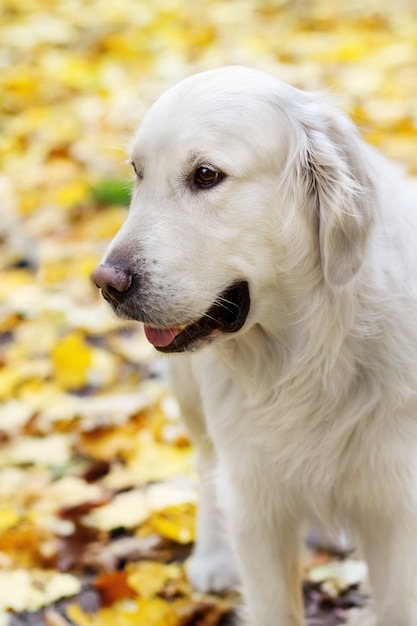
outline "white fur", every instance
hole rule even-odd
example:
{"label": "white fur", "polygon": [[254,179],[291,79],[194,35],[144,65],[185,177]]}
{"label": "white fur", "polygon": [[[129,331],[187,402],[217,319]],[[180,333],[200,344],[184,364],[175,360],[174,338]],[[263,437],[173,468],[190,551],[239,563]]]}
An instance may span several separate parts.
{"label": "white fur", "polygon": [[[143,276],[141,303],[148,320],[169,326],[198,319],[226,287],[236,280],[248,280],[252,304],[245,325],[237,334],[222,335],[192,356],[176,358],[178,387],[204,475],[216,464],[220,503],[224,511],[248,606],[255,626],[299,626],[303,624],[298,557],[299,536],[306,522],[335,527],[347,524],[362,547],[369,566],[380,626],[417,626],[417,204],[400,172],[361,140],[354,126],[322,96],[304,93],[263,73],[243,68],[226,68],[195,75],[166,92],[150,110],[132,144],[130,157],[143,178],[135,187],[129,218],[111,245],[107,258],[123,260]],[[204,476],[199,538],[190,574],[197,587],[219,589],[236,581],[234,567],[218,527],[218,516],[210,484]],[[217,187],[196,192],[189,189],[187,173],[199,163],[214,165],[228,175]]]}

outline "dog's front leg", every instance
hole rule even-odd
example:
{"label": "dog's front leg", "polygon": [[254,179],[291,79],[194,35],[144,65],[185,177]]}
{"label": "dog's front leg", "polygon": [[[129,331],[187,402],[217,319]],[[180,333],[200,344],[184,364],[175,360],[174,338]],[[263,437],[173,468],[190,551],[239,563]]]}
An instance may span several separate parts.
{"label": "dog's front leg", "polygon": [[277,494],[274,488],[274,494],[268,491],[262,480],[255,486],[251,476],[241,483],[236,483],[236,479],[220,486],[225,505],[227,518],[242,580],[244,596],[250,615],[249,623],[255,626],[300,626],[304,625],[301,589],[301,576],[299,562],[299,527],[289,512],[277,506]]}
{"label": "dog's front leg", "polygon": [[182,357],[171,364],[171,377],[181,409],[182,416],[187,428],[195,450],[200,482],[199,504],[197,516],[197,533],[195,546],[187,567],[189,579],[195,589],[201,592],[221,592],[236,586],[238,582],[238,576],[234,557],[231,550],[224,523],[223,513],[218,505],[215,480],[216,468],[216,455],[213,444],[208,435],[198,387],[194,378],[190,360]]}
{"label": "dog's front leg", "polygon": [[195,589],[202,592],[221,592],[234,587],[238,584],[238,576],[234,556],[231,550],[226,531],[223,514],[217,503],[217,494],[215,488],[214,471],[214,451],[209,449],[212,445],[206,441],[197,452],[197,458],[200,480],[200,499],[197,517],[197,532],[196,543],[188,565],[188,576]]}
{"label": "dog's front leg", "polygon": [[385,503],[380,509],[375,502],[375,513],[370,512],[358,523],[356,528],[369,568],[370,581],[374,596],[377,616],[377,626],[416,626],[417,622],[417,515],[411,503],[416,499],[413,493],[408,493],[401,502],[392,497],[392,503]]}

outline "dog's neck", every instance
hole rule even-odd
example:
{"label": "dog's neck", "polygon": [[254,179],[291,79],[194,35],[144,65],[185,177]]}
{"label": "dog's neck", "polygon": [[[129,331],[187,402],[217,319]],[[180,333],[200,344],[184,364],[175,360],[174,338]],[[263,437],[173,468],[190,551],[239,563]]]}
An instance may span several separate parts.
{"label": "dog's neck", "polygon": [[[211,346],[233,379],[238,379],[240,385],[251,391],[259,375],[269,380],[270,387],[276,389],[282,382],[308,376],[309,380],[316,378],[319,385],[326,384],[326,380],[334,379],[337,375],[338,364],[342,358],[348,373],[345,379],[355,375],[355,367],[349,355],[354,352],[350,349],[351,335],[354,328],[357,303],[355,295],[347,290],[343,297],[334,298],[330,292],[323,287],[312,290],[298,299],[296,295],[269,308],[277,313],[251,325],[247,330]],[[329,349],[329,334],[333,335]],[[326,335],[326,342],[322,339]]]}

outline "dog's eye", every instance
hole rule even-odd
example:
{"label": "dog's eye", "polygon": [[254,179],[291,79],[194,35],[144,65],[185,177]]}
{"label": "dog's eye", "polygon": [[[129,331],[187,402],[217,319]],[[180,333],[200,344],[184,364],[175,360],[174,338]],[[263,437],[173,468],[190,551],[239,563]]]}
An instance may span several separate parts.
{"label": "dog's eye", "polygon": [[134,162],[132,161],[131,160],[131,164],[138,179],[141,180],[142,180],[143,176],[143,172],[137,169],[137,168]]}
{"label": "dog's eye", "polygon": [[224,175],[217,171],[207,166],[201,166],[196,169],[194,177],[194,183],[200,188],[208,188],[212,187],[221,181],[224,177]]}

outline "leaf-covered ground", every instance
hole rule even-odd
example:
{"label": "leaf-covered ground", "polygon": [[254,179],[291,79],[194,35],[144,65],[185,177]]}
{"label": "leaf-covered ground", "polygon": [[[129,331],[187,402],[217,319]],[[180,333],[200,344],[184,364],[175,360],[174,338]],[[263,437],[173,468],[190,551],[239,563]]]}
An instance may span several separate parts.
{"label": "leaf-covered ground", "polygon": [[[330,88],[362,128],[366,138],[417,176],[417,10],[414,2],[381,3],[373,0],[293,0],[76,0],[3,0],[0,9],[0,398],[0,626],[151,626],[224,625],[238,598],[196,595],[187,584],[183,566],[194,538],[196,486],[189,443],[178,418],[178,409],[165,383],[163,362],[155,359],[138,326],[113,320],[89,278],[106,244],[124,220],[131,176],[124,162],[124,146],[146,109],[164,88],[193,71],[230,63],[253,64],[303,88]],[[336,561],[327,554],[307,554],[305,594],[309,626],[332,626],[348,619],[361,626],[367,625],[365,591],[357,586],[366,576],[361,560]]]}

